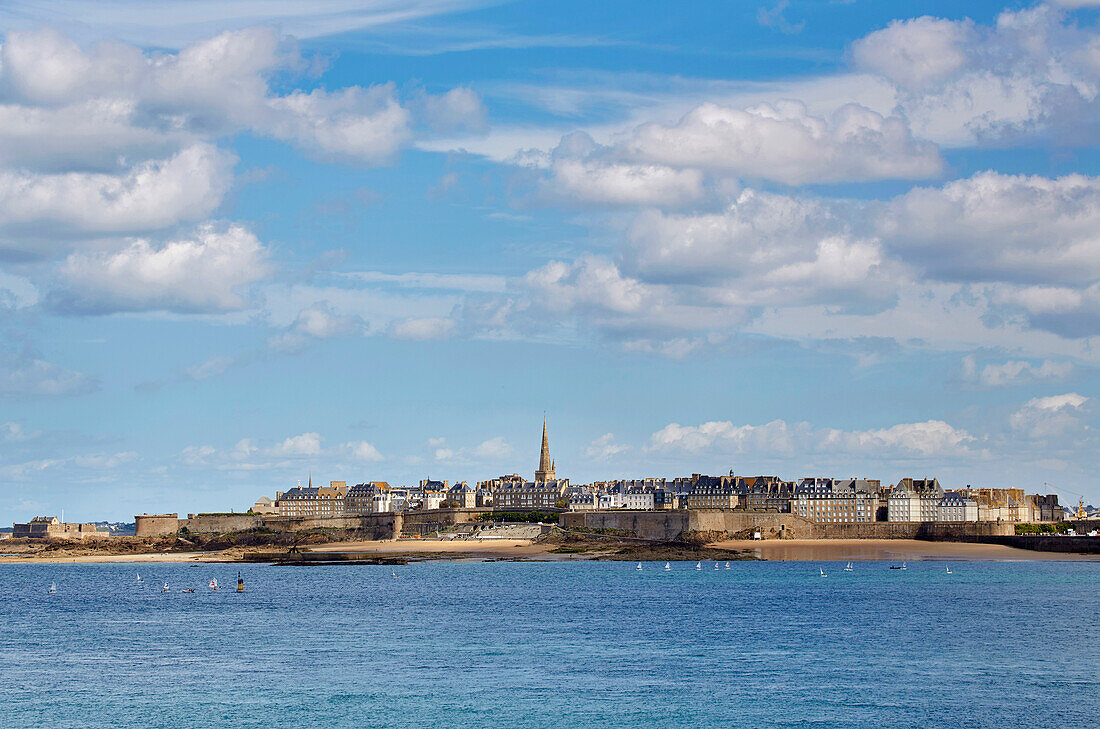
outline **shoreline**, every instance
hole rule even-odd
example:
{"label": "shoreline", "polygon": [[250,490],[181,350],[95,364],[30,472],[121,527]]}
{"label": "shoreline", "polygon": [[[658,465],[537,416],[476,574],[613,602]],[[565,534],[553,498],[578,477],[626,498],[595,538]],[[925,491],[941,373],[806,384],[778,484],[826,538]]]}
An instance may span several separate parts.
{"label": "shoreline", "polygon": [[[968,542],[939,542],[899,539],[819,539],[815,540],[729,540],[708,544],[708,548],[742,551],[765,561],[912,561],[934,560],[975,561],[1100,561],[1100,555],[1035,551],[1000,545]],[[425,540],[383,540],[366,542],[344,542],[313,545],[307,548],[310,553],[362,554],[367,559],[393,558],[414,561],[598,561],[605,556],[599,550],[576,554],[552,552],[561,545],[539,543],[529,540],[441,541]],[[0,564],[223,563],[242,563],[245,552],[257,549],[236,547],[227,550],[133,554],[68,554],[20,556],[0,555]],[[664,557],[656,556],[642,561],[665,561]]]}

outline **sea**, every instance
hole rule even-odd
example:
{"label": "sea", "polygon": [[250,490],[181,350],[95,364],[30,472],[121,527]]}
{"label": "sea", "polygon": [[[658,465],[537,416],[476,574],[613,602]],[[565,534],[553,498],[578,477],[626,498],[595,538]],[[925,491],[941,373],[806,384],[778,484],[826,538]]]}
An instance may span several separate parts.
{"label": "sea", "polygon": [[[753,562],[673,564],[605,562],[427,562],[398,566],[291,566],[208,564],[0,564],[0,727],[324,727],[589,727],[595,728],[740,727],[1096,727],[1100,721],[1100,562],[918,562],[893,570],[887,562],[856,562],[850,572],[833,562]],[[235,592],[238,569],[246,589]]]}

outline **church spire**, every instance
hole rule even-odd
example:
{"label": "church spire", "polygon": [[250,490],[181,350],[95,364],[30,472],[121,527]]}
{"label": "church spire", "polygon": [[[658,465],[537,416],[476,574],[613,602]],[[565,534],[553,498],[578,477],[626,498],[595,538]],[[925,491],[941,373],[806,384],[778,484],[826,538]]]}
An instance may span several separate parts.
{"label": "church spire", "polygon": [[555,471],[554,462],[550,459],[546,418],[544,416],[544,421],[542,435],[542,443],[540,456],[539,467],[535,474],[535,482],[551,480],[555,480]]}

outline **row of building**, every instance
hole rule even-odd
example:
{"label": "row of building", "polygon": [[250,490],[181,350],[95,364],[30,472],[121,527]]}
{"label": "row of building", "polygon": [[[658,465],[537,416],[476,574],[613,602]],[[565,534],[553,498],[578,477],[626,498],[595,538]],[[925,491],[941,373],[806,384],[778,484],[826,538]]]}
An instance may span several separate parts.
{"label": "row of building", "polygon": [[256,501],[252,511],[292,517],[327,517],[454,507],[461,508],[490,507],[500,510],[528,511],[554,509],[577,511],[619,509],[651,510],[674,509],[733,509],[762,512],[791,513],[818,523],[1007,521],[1014,522],[1061,521],[1065,515],[1056,495],[1025,494],[1021,488],[969,488],[945,492],[936,478],[903,478],[885,488],[878,479],[811,477],[789,482],[777,476],[696,475],[671,479],[657,478],[606,481],[576,486],[556,476],[555,462],[550,458],[546,424],[544,420],[539,467],[530,481],[517,474],[505,475],[470,486],[467,482],[424,480],[416,487],[393,487],[385,482],[367,482],[348,487],[344,481],[333,481],[327,486],[299,486]]}

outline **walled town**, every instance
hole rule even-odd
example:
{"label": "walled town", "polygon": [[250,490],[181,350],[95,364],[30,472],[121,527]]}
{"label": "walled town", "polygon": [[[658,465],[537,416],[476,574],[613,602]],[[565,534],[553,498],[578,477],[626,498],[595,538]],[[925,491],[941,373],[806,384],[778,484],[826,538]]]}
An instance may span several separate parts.
{"label": "walled town", "polygon": [[[962,488],[946,491],[935,477],[904,477],[887,486],[875,478],[809,476],[789,481],[775,475],[698,474],[673,478],[622,479],[577,485],[557,475],[544,420],[540,458],[532,480],[515,473],[477,482],[424,479],[416,486],[394,486],[384,481],[365,481],[349,487],[344,480],[315,486],[311,475],[305,484],[259,497],[246,511],[226,514],[190,514],[183,520],[176,514],[142,514],[134,517],[137,537],[155,537],[182,533],[220,533],[271,527],[283,532],[322,528],[355,529],[381,539],[419,533],[499,515],[501,519],[529,514],[567,526],[618,531],[652,539],[670,539],[686,531],[736,533],[748,531],[758,538],[884,537],[958,539],[1015,534],[1015,526],[1056,523],[1088,517],[1081,506],[1075,511],[1062,507],[1056,494],[1029,494],[1019,488]],[[66,524],[54,517],[39,517],[14,527],[12,537],[80,538],[107,535],[91,524]]]}

